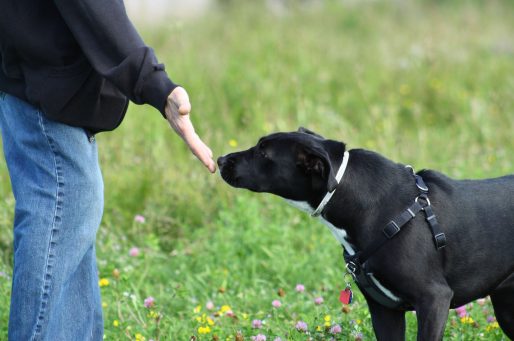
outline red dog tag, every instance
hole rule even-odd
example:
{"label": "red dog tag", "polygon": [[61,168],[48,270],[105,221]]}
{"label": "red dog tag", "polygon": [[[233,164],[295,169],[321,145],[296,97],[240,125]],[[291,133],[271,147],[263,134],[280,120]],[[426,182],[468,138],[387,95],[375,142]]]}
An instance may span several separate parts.
{"label": "red dog tag", "polygon": [[339,298],[340,302],[347,305],[352,303],[353,295],[353,294],[350,288],[348,286],[346,289],[341,291],[340,293],[340,297]]}

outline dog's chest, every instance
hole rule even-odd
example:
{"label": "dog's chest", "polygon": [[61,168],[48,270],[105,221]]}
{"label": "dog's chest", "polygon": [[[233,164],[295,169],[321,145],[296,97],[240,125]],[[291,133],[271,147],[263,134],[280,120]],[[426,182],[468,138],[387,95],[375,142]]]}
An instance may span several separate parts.
{"label": "dog's chest", "polygon": [[[346,251],[351,255],[356,254],[351,244],[346,240],[347,234],[345,230],[341,228],[338,228],[331,223],[325,219],[321,215],[318,217],[320,221],[328,227],[337,241],[342,244]],[[289,204],[311,215],[315,211],[307,202],[301,201],[297,201],[285,199]]]}

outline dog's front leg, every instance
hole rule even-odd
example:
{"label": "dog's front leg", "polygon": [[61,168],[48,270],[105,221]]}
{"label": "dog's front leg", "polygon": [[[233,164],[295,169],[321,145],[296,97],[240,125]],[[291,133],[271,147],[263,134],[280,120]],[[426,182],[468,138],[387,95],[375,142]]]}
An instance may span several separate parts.
{"label": "dog's front leg", "polygon": [[389,309],[375,302],[371,299],[366,298],[369,308],[372,320],[373,328],[378,341],[401,341],[405,340],[405,312]]}
{"label": "dog's front leg", "polygon": [[453,291],[448,286],[439,284],[436,285],[432,284],[429,292],[424,292],[415,305],[417,315],[418,327],[418,341],[435,341],[442,340],[444,333],[445,327],[448,317],[450,303],[453,296]]}

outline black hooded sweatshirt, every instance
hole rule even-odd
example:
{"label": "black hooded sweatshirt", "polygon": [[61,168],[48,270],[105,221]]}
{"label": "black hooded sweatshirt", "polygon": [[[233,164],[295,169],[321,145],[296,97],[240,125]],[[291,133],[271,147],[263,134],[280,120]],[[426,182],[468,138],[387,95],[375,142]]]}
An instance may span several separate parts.
{"label": "black hooded sweatshirt", "polygon": [[46,116],[59,122],[84,128],[93,133],[114,129],[121,123],[130,100],[138,104],[148,103],[160,111],[163,115],[167,97],[176,86],[168,77],[163,65],[159,64],[152,49],[146,46],[127,16],[123,0],[0,0],[0,90],[24,100],[38,107]]}

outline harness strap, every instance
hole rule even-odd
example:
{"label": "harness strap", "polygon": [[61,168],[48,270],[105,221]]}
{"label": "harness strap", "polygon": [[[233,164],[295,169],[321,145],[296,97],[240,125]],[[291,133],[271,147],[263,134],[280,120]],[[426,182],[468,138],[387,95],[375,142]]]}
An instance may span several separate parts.
{"label": "harness strap", "polygon": [[362,292],[365,293],[372,299],[376,302],[388,308],[395,309],[401,308],[408,309],[410,308],[410,305],[403,300],[402,298],[398,297],[391,292],[380,284],[373,274],[367,270],[365,266],[355,273],[355,281]]}
{"label": "harness strap", "polygon": [[436,248],[438,250],[446,246],[446,239],[445,235],[442,231],[442,230],[434,213],[431,205],[424,207],[424,211],[426,215],[426,219],[428,223],[431,230]]}
{"label": "harness strap", "polygon": [[383,229],[381,234],[367,247],[362,251],[353,256],[354,259],[358,259],[358,262],[361,264],[365,263],[369,258],[369,257],[377,251],[388,241],[401,231],[402,228],[420,212],[423,208],[420,203],[415,202],[410,206],[398,216],[394,219],[389,222]]}
{"label": "harness strap", "polygon": [[421,176],[414,174],[415,178],[416,184],[421,193],[418,198],[422,199],[426,202],[426,206],[422,207],[424,212],[428,223],[431,230],[435,245],[437,250],[438,250],[446,246],[446,239],[445,235],[442,230],[434,213],[432,207],[428,198],[428,188]]}
{"label": "harness strap", "polygon": [[442,231],[432,208],[428,195],[428,188],[421,176],[414,174],[416,185],[420,192],[414,203],[405,210],[398,216],[385,225],[380,235],[363,250],[347,257],[350,272],[359,268],[376,252],[388,241],[398,234],[405,225],[417,215],[420,211],[424,211],[428,223],[431,231],[437,251],[446,246],[446,239],[445,235]]}
{"label": "harness strap", "polygon": [[344,258],[347,264],[347,270],[363,293],[378,303],[386,307],[394,309],[412,309],[409,303],[402,298],[395,295],[380,284],[371,271],[369,272],[367,260],[388,241],[398,234],[406,224],[414,218],[420,211],[424,211],[426,220],[430,227],[437,250],[446,246],[446,238],[440,227],[432,208],[428,195],[428,188],[421,176],[414,173],[412,167],[406,166],[412,170],[419,193],[413,203],[399,215],[385,225],[380,235],[369,245],[363,251],[351,254],[346,250],[343,244],[344,253],[343,251]]}
{"label": "harness strap", "polygon": [[[393,309],[404,309],[409,310],[413,307],[401,297],[399,297],[382,285],[374,275],[367,267],[367,263],[363,263],[360,267],[356,267],[354,272],[350,274],[361,291],[376,302],[383,306]],[[343,249],[343,256],[347,264],[351,264],[351,255]]]}
{"label": "harness strap", "polygon": [[395,236],[401,231],[402,227],[415,217],[417,213],[424,208],[417,202],[415,202],[410,206],[398,216],[389,222],[384,228],[381,233],[370,245],[363,250],[350,257],[350,261],[351,261],[357,265],[356,261],[361,264],[364,263],[388,241]]}

